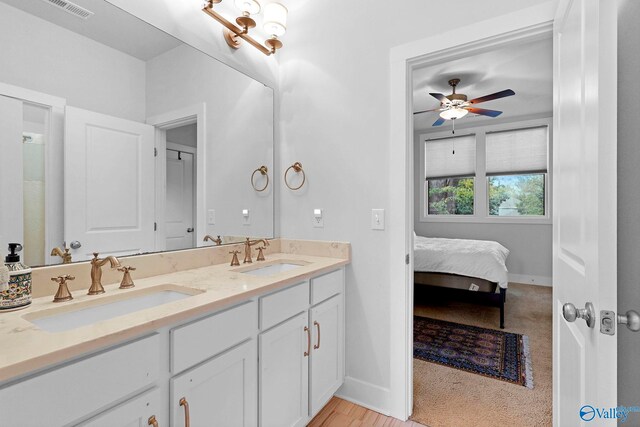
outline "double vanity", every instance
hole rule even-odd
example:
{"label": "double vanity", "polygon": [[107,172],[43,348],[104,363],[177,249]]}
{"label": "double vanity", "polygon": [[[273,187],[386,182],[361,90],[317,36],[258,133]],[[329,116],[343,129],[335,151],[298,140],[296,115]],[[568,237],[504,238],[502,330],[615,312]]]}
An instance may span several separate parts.
{"label": "double vanity", "polygon": [[46,275],[75,274],[90,268],[88,263],[41,268],[34,273],[34,287],[51,286],[49,295],[35,298],[30,308],[0,315],[0,334],[3,346],[0,356],[0,425],[13,426],[206,426],[304,426],[320,410],[341,386],[344,376],[344,266],[350,262],[350,246],[345,243],[314,242],[273,239],[265,261],[233,266],[221,261],[235,245],[132,257],[125,260],[137,268],[134,275],[135,287],[121,290],[109,271],[105,271],[106,293],[98,296],[86,294],[87,287],[74,282],[72,302],[52,303],[53,286],[39,279]]}

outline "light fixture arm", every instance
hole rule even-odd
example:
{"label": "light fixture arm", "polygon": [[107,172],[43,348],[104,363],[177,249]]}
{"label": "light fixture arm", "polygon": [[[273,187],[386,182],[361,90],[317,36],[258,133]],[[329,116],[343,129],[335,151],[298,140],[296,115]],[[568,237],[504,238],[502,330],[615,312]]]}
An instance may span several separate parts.
{"label": "light fixture arm", "polygon": [[225,38],[230,46],[237,49],[239,45],[237,38],[241,38],[267,56],[269,56],[276,53],[277,49],[282,48],[282,43],[276,37],[267,40],[265,44],[269,47],[266,47],[248,35],[248,28],[246,26],[240,27],[231,22],[213,9],[213,4],[221,2],[223,0],[208,0],[203,7],[202,11],[223,25],[229,33],[225,34]]}

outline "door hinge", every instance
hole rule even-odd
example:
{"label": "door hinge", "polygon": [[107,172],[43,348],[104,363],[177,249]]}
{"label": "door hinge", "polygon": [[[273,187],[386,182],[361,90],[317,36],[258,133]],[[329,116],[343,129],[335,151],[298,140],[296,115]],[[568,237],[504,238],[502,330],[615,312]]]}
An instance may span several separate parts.
{"label": "door hinge", "polygon": [[407,254],[406,253],[405,260],[406,265],[409,265],[410,263],[410,256],[411,255]]}
{"label": "door hinge", "polygon": [[154,147],[154,157],[157,157],[158,155],[158,149]]}
{"label": "door hinge", "polygon": [[157,231],[157,222],[154,222],[154,231]]}

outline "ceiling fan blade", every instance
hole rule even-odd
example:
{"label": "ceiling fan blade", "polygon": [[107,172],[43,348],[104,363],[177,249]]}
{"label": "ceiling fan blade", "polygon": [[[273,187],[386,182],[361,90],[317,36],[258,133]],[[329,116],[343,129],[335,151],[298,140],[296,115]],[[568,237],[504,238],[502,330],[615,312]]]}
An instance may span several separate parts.
{"label": "ceiling fan blade", "polygon": [[468,104],[475,104],[489,101],[497,99],[515,95],[514,91],[510,89],[508,89],[488,95],[470,100]]}
{"label": "ceiling fan blade", "polygon": [[432,126],[439,126],[443,124],[446,120],[444,118],[440,117],[435,121]]}
{"label": "ceiling fan blade", "polygon": [[412,113],[415,115],[424,113],[429,112],[433,112],[442,110],[439,108],[435,109],[433,109],[420,111]]}
{"label": "ceiling fan blade", "polygon": [[502,114],[502,111],[493,110],[478,108],[470,107],[466,107],[465,109],[472,113],[477,114],[483,115],[491,117],[496,117]]}
{"label": "ceiling fan blade", "polygon": [[444,95],[440,93],[429,93],[429,94],[443,103],[450,103],[450,100]]}

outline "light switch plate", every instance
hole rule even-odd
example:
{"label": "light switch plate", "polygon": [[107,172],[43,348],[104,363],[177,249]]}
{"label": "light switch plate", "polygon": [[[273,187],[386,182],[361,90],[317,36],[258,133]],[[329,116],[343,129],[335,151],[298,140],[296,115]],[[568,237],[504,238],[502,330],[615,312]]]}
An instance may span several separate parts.
{"label": "light switch plate", "polygon": [[384,230],[385,226],[385,214],[384,209],[372,209],[371,218],[371,228],[375,230]]}
{"label": "light switch plate", "polygon": [[215,210],[213,209],[209,209],[207,213],[207,221],[208,225],[215,225]]}
{"label": "light switch plate", "polygon": [[313,226],[316,228],[323,228],[324,226],[323,214],[323,210],[321,209],[314,209],[313,214]]}
{"label": "light switch plate", "polygon": [[250,210],[248,209],[244,209],[242,210],[243,222],[242,220],[243,225],[250,225]]}

